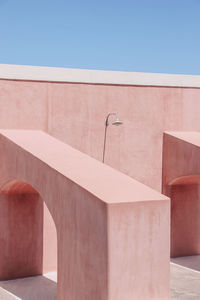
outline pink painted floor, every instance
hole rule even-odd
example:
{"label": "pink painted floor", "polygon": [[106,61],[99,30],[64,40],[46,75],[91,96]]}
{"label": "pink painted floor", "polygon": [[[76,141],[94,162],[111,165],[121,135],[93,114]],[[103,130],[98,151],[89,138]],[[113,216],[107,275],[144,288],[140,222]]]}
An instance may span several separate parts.
{"label": "pink painted floor", "polygon": [[57,278],[57,272],[53,272],[45,274],[42,276],[35,276],[18,279],[15,280],[3,281],[0,282],[0,300],[56,300]]}
{"label": "pink painted floor", "polygon": [[[0,282],[0,300],[56,300],[57,276],[57,272],[52,272],[42,275],[44,276],[37,276],[14,280]],[[200,255],[195,256],[181,257],[171,259],[171,300],[195,300],[200,299]]]}

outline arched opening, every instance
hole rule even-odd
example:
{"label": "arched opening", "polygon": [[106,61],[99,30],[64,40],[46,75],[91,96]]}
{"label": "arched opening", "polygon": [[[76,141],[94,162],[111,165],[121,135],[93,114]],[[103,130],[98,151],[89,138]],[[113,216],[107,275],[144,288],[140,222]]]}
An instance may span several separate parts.
{"label": "arched opening", "polygon": [[186,176],[182,176],[171,181],[167,188],[167,193],[171,200],[171,257],[189,256],[196,255],[200,254],[200,213],[200,175],[190,175]]}
{"label": "arched opening", "polygon": [[[15,179],[5,183],[0,189],[0,280],[7,280],[37,275],[41,275],[45,273],[57,271],[57,238],[56,227],[50,212],[37,190],[33,186],[26,182]],[[54,285],[54,290],[51,290],[51,294],[56,292],[56,283],[52,282],[53,286],[48,281],[46,277],[38,281],[43,297],[45,292],[45,284],[50,290]],[[19,297],[24,295],[16,289],[14,294]],[[12,285],[7,284],[8,291],[13,293]],[[38,294],[41,291],[37,290]],[[5,283],[3,285],[5,288]],[[9,289],[11,286],[11,291]]]}

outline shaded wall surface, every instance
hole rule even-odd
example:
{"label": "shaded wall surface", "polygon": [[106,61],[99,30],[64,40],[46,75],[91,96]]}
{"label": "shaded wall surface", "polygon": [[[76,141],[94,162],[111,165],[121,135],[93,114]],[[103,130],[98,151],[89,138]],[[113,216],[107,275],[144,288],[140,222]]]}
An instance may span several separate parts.
{"label": "shaded wall surface", "polygon": [[200,130],[199,116],[200,112],[200,88],[164,87],[112,85],[46,82],[15,80],[2,80],[0,82],[0,128],[29,129],[40,129],[45,131],[57,138],[97,159],[102,160],[104,133],[104,123],[106,115],[110,112],[117,112],[123,123],[121,127],[108,126],[105,163],[123,172],[145,184],[160,191],[161,187],[162,147],[163,131],[194,130]]}

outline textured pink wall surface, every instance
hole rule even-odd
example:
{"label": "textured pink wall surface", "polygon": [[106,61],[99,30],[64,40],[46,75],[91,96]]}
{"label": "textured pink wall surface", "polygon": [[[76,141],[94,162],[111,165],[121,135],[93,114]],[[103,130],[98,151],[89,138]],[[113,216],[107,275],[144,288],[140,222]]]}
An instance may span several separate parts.
{"label": "textured pink wall surface", "polygon": [[97,159],[102,160],[104,132],[104,123],[106,115],[110,112],[117,112],[124,124],[119,127],[109,126],[108,131],[106,149],[105,163],[146,184],[161,191],[162,140],[163,132],[167,130],[200,130],[199,116],[200,112],[200,88],[130,86],[65,83],[42,82],[5,80],[0,80],[0,128],[42,129],[59,139]]}
{"label": "textured pink wall surface", "polygon": [[[15,80],[0,80],[0,128],[33,129],[40,129],[49,133],[57,138],[97,159],[102,160],[105,118],[109,112],[117,112],[123,123],[121,127],[108,126],[105,163],[117,169],[151,187],[161,191],[162,157],[163,131],[168,130],[200,130],[199,116],[200,112],[200,88],[155,87],[93,84],[65,83],[46,82]],[[56,269],[57,241],[55,226],[48,211],[44,205],[44,239],[43,256],[44,270],[50,271]]]}

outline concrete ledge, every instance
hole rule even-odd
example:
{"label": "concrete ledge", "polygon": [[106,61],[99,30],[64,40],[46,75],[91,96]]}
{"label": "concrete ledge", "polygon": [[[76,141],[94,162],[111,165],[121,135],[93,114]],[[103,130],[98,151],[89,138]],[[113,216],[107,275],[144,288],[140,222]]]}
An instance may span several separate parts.
{"label": "concrete ledge", "polygon": [[50,67],[28,66],[16,65],[0,64],[0,79],[24,80],[33,81],[40,81],[63,82],[85,83],[94,84],[101,84],[124,85],[151,86],[190,87],[200,88],[200,76],[196,75],[183,75],[173,74],[151,73],[132,72],[112,71],[77,69],[62,68]]}
{"label": "concrete ledge", "polygon": [[[161,201],[169,199],[165,196],[145,185],[122,173],[77,150],[66,144],[39,130],[4,130],[0,129],[0,134],[17,145],[18,147],[22,147],[24,151],[27,151],[50,167],[71,180],[103,201],[107,203],[129,203],[141,201],[143,202],[150,201]],[[44,151],[44,149],[48,149],[48,151]]]}

